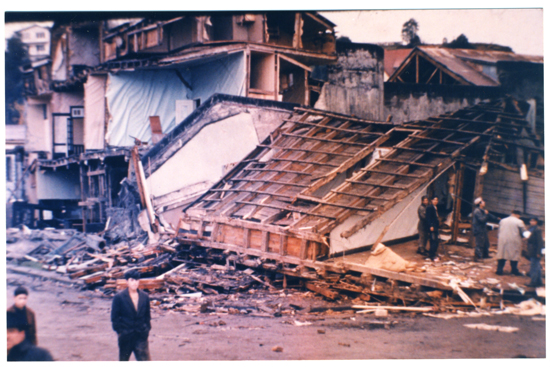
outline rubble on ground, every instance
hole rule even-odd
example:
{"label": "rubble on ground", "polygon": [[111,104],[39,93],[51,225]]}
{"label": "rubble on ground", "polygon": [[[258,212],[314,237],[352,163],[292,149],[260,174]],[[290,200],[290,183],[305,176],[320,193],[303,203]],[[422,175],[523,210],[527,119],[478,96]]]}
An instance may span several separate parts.
{"label": "rubble on ground", "polygon": [[[413,283],[409,284],[393,279],[351,272],[322,274],[287,268],[282,264],[275,264],[237,255],[226,250],[208,248],[177,241],[177,237],[169,231],[155,234],[153,242],[150,234],[139,230],[127,232],[131,220],[120,215],[111,227],[97,234],[86,234],[73,230],[48,229],[36,230],[11,228],[7,230],[7,264],[19,264],[63,274],[76,282],[84,289],[92,289],[111,295],[125,288],[124,273],[133,268],[142,274],[140,286],[151,294],[152,306],[161,310],[192,313],[239,314],[261,317],[275,317],[299,313],[318,314],[341,312],[372,314],[378,317],[387,317],[388,313],[403,312],[437,317],[502,313],[513,313],[523,315],[545,315],[545,306],[537,301],[516,305],[506,299],[506,293],[493,287],[501,285],[498,281],[488,278],[475,282],[466,275],[471,269],[469,264],[459,261],[460,256],[449,252],[453,260],[419,266],[402,259],[386,246],[378,247],[378,253],[385,253],[385,260],[404,268],[405,271],[427,272],[436,270],[448,279],[447,289],[436,289]],[[527,296],[519,288],[516,295]],[[309,299],[308,305],[300,304],[303,299]]]}

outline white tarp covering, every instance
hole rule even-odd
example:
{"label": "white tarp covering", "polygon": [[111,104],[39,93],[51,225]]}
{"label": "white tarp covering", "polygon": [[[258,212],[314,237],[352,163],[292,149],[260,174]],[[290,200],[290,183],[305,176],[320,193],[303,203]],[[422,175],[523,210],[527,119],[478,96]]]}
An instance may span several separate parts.
{"label": "white tarp covering", "polygon": [[105,134],[104,130],[105,122],[105,90],[107,77],[102,75],[98,76],[89,75],[87,81],[84,86],[85,99],[84,102],[85,111],[84,132],[84,144],[87,149],[104,149],[104,138]]}
{"label": "white tarp covering", "polygon": [[209,62],[203,63],[193,67],[186,68],[182,66],[179,71],[181,75],[191,86],[192,90],[188,89],[181,80],[174,69],[137,71],[131,72],[120,72],[116,74],[109,74],[109,80],[106,94],[109,111],[111,116],[106,137],[107,143],[112,146],[133,146],[134,137],[146,142],[151,142],[151,131],[149,123],[149,116],[159,116],[163,133],[171,131],[180,121],[175,121],[176,100],[199,99],[203,102],[215,93],[220,93],[243,96],[245,92],[245,86],[246,74],[243,53],[237,53]]}

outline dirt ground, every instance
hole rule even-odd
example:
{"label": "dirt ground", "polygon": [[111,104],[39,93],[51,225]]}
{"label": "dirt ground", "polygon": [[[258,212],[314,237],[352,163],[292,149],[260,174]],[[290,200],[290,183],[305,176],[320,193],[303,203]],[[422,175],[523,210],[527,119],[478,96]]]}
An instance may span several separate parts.
{"label": "dirt ground", "polygon": [[[460,318],[447,320],[408,314],[391,314],[386,318],[377,318],[371,314],[358,314],[352,311],[318,314],[308,314],[305,310],[280,317],[255,317],[244,315],[214,315],[206,313],[188,314],[152,309],[152,329],[149,339],[152,359],[158,361],[298,360],[431,359],[496,358],[512,358],[517,357],[546,358],[546,318],[508,315]],[[11,272],[7,271],[7,307],[13,303],[13,292],[16,286],[23,285],[30,289],[29,305],[37,314],[39,345],[48,349],[57,361],[116,361],[118,356],[116,336],[110,325],[110,307],[112,298],[99,292],[79,290],[70,285]],[[518,327],[518,331],[514,333],[469,329],[463,325],[473,323]],[[301,299],[294,302],[303,305],[307,300]],[[274,351],[274,347],[280,347],[280,351]]]}

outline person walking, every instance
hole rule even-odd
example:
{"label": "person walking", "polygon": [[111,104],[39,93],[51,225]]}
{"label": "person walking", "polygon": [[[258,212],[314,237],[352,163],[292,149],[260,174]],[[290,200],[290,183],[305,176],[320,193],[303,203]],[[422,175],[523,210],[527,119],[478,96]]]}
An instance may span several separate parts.
{"label": "person walking", "polygon": [[37,345],[36,317],[34,311],[27,306],[28,296],[28,291],[24,286],[20,286],[15,289],[14,294],[14,303],[11,307],[7,309],[7,312],[12,314],[18,319],[25,325],[25,337],[32,345]]}
{"label": "person walking", "polygon": [[503,275],[503,269],[507,260],[510,261],[511,269],[511,274],[518,276],[522,275],[518,270],[517,265],[521,255],[522,238],[523,234],[526,230],[524,223],[520,218],[521,214],[518,210],[513,210],[510,216],[503,219],[499,222],[497,258],[497,275]]}
{"label": "person walking", "polygon": [[430,246],[428,256],[433,261],[437,261],[440,259],[436,257],[439,243],[439,217],[437,208],[438,202],[438,197],[436,196],[431,199],[431,204],[427,206],[426,211],[426,227],[428,231],[429,237]]}
{"label": "person walking", "polygon": [[530,271],[529,269],[530,282],[525,286],[532,287],[538,287],[543,285],[542,278],[542,272],[540,262],[542,255],[542,250],[544,247],[544,242],[542,236],[542,230],[538,227],[539,223],[538,218],[534,217],[530,219],[530,226],[528,230],[530,234],[527,241],[527,256],[530,261]]}
{"label": "person walking", "polygon": [[480,197],[474,200],[476,207],[473,213],[472,226],[472,230],[475,242],[474,261],[490,258],[489,253],[489,249],[490,245],[487,232],[487,222],[490,220],[496,221],[500,220],[485,209],[485,201]]}
{"label": "person walking", "polygon": [[148,294],[138,289],[140,276],[135,269],[124,274],[128,284],[128,288],[120,292],[115,296],[112,303],[111,316],[113,330],[118,334],[119,358],[120,361],[128,361],[133,351],[137,361],[150,361],[150,356],[148,342],[148,337],[151,326],[150,303]]}
{"label": "person walking", "polygon": [[419,237],[418,240],[418,246],[417,253],[423,255],[427,255],[426,249],[426,245],[428,238],[428,233],[426,229],[426,209],[429,204],[428,196],[422,196],[421,203],[417,211],[419,220],[417,228]]}
{"label": "person walking", "polygon": [[28,323],[14,312],[7,311],[7,361],[54,361],[50,353],[50,352],[31,343],[27,336]]}

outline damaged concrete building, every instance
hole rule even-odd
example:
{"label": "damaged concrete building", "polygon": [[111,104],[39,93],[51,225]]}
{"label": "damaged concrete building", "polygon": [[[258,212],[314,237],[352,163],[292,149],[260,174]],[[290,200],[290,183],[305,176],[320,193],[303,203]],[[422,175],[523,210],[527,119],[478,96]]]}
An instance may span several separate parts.
{"label": "damaged concrete building", "polygon": [[[121,181],[127,174],[133,144],[156,144],[163,135],[173,130],[200,105],[216,93],[275,101],[307,105],[314,103],[319,93],[319,84],[309,85],[311,66],[335,61],[334,24],[314,12],[258,12],[253,13],[166,13],[151,18],[119,19],[104,15],[103,19],[76,21],[61,16],[51,30],[51,59],[28,67],[26,71],[26,120],[28,132],[25,150],[28,166],[35,162],[25,181],[28,193],[20,210],[26,211],[25,224],[32,226],[59,225],[94,231],[103,227],[107,219],[105,209],[114,204]],[[263,139],[265,131],[254,137],[253,144]],[[238,155],[228,159],[241,160]],[[186,186],[184,180],[178,189]]]}

